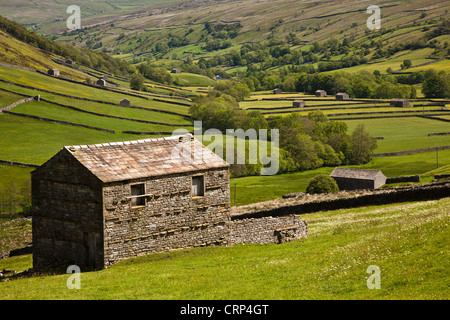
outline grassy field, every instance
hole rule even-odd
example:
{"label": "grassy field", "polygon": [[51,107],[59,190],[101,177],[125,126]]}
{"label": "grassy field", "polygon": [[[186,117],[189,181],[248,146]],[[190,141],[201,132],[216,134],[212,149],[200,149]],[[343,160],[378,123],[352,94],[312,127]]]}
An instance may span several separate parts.
{"label": "grassy field", "polygon": [[[137,136],[118,133],[114,134],[88,129],[46,122],[38,120],[23,118],[11,115],[3,114],[0,117],[0,130],[3,138],[0,144],[0,159],[41,165],[59,151],[64,146],[70,145],[93,144],[105,142],[135,140]],[[154,136],[139,136],[138,139],[149,137],[156,137]]]}
{"label": "grassy field", "polygon": [[215,81],[205,76],[203,76],[195,74],[186,73],[182,73],[180,74],[171,74],[172,78],[177,85],[186,86],[200,86],[205,87],[216,84],[215,83]]}
{"label": "grassy field", "polygon": [[369,133],[374,137],[384,137],[384,140],[378,140],[378,147],[374,153],[381,153],[402,151],[426,148],[430,148],[438,146],[450,145],[450,136],[428,136],[429,133],[449,132],[449,124],[443,121],[412,117],[414,118],[380,119],[346,120],[349,132],[352,132],[359,124],[363,124]]}
{"label": "grassy field", "polygon": [[[0,283],[0,296],[4,299],[77,299],[88,300],[93,299],[206,300],[250,300],[357,299],[381,300],[386,299],[449,299],[449,273],[448,244],[450,203],[449,198],[438,201],[422,202],[323,212],[300,216],[308,223],[308,238],[280,245],[238,245],[231,247],[209,247],[154,254],[127,260],[100,272],[81,273],[81,290],[68,290],[66,284],[69,275],[44,275]],[[31,266],[31,255],[0,260],[0,269],[23,271]],[[381,289],[369,290],[367,284],[369,276],[366,269],[374,265],[380,268]]]}

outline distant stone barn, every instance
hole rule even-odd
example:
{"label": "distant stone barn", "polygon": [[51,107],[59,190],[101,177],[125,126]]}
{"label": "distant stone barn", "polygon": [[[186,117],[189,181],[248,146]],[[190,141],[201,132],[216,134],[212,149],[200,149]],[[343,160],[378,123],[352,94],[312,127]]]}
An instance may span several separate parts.
{"label": "distant stone barn", "polygon": [[278,88],[276,88],[273,90],[273,94],[282,94],[282,89]]}
{"label": "distant stone barn", "polygon": [[304,100],[294,100],[293,103],[293,107],[296,108],[302,108],[306,106],[304,105],[306,105]]}
{"label": "distant stone barn", "polygon": [[[203,246],[227,246],[239,243],[282,243],[308,236],[306,223],[295,216],[231,221],[230,212],[230,181],[229,164],[191,136],[182,136],[103,144],[65,147],[44,164],[32,172],[32,206],[33,268],[39,271],[77,264],[82,270],[101,269],[121,260],[152,253]],[[174,161],[173,155],[179,154],[180,145],[190,146],[194,161]]]}
{"label": "distant stone barn", "polygon": [[370,190],[377,189],[386,184],[386,176],[379,170],[356,169],[352,168],[343,168],[339,167],[334,169],[330,176],[335,179],[338,185],[340,190],[360,190],[365,189]]}
{"label": "distant stone barn", "polygon": [[390,106],[393,107],[400,107],[409,108],[410,106],[410,101],[405,99],[392,99],[390,102]]}
{"label": "distant stone barn", "polygon": [[102,86],[102,87],[106,86],[106,82],[103,78],[99,78],[101,79],[98,79],[96,83],[98,86]]}
{"label": "distant stone barn", "polygon": [[130,102],[131,101],[125,98],[120,101],[120,105],[124,107],[129,107],[131,106]]}
{"label": "distant stone barn", "polygon": [[315,96],[318,97],[325,97],[327,96],[327,92],[324,90],[318,90],[315,92]]}
{"label": "distant stone barn", "polygon": [[335,99],[341,101],[345,100],[349,100],[350,99],[348,94],[346,93],[337,93],[335,97]]}
{"label": "distant stone barn", "polygon": [[57,69],[49,69],[47,73],[49,75],[54,76],[56,77],[60,75],[60,71]]}

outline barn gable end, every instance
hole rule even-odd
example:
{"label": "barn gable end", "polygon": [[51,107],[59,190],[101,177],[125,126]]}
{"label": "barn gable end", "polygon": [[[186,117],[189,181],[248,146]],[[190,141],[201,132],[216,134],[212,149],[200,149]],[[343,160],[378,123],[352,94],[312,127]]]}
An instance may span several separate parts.
{"label": "barn gable end", "polygon": [[339,167],[334,169],[330,176],[335,179],[338,185],[340,190],[350,190],[367,189],[371,190],[380,188],[382,186],[386,183],[386,178],[382,172],[378,170],[355,169],[353,168],[341,168]]}

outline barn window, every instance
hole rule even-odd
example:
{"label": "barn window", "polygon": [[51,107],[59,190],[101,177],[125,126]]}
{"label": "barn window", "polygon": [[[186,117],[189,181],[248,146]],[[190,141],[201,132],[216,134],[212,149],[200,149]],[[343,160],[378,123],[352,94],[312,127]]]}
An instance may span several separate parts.
{"label": "barn window", "polygon": [[196,177],[192,177],[192,196],[204,196],[204,176],[194,176]]}
{"label": "barn window", "polygon": [[145,184],[141,183],[143,184],[139,184],[131,185],[131,203],[133,207],[136,206],[145,206],[146,202],[145,189]]}

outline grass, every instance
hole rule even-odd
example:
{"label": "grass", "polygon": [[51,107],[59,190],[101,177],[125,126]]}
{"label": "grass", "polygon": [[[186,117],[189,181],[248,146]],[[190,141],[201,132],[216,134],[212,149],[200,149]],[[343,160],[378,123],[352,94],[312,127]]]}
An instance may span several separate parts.
{"label": "grass", "polygon": [[52,61],[51,59],[57,56],[26,44],[8,35],[2,31],[0,31],[0,61],[8,64],[21,66],[27,68],[43,70],[53,69],[54,68],[59,69],[62,75],[69,76],[74,79],[79,80],[85,80],[88,75],[74,69],[60,65]]}
{"label": "grass", "polygon": [[236,192],[236,202],[237,206],[260,202],[273,199],[280,198],[285,194],[300,192],[305,192],[310,180],[319,174],[330,174],[334,168],[319,168],[321,169],[271,176],[256,176],[237,178],[231,180],[230,184],[231,200],[231,204],[234,205],[234,201],[235,187],[237,187]]}
{"label": "grass", "polygon": [[378,147],[375,151],[375,153],[395,152],[400,151],[428,148],[439,146],[450,145],[450,141],[449,136],[428,136],[429,133],[449,132],[449,127],[448,123],[442,121],[413,117],[411,118],[373,119],[355,120],[346,120],[348,127],[348,132],[352,132],[359,124],[363,124],[368,132],[374,137],[384,137],[384,140],[378,140]]}
{"label": "grass", "polygon": [[[438,201],[422,202],[322,212],[301,216],[308,224],[308,238],[280,245],[238,245],[231,247],[209,247],[154,254],[126,260],[102,271],[81,273],[81,290],[68,290],[66,284],[69,275],[46,275],[0,283],[0,294],[5,300],[14,299],[77,299],[91,300],[95,299],[198,300],[275,300],[368,299],[372,300],[395,299],[448,299],[449,272],[448,245],[450,198]],[[31,266],[31,255],[0,260],[0,268],[23,270]],[[366,285],[369,275],[366,271],[370,265],[377,265],[381,271],[381,290],[369,290]]]}
{"label": "grass", "polygon": [[215,81],[205,76],[194,74],[186,73],[183,73],[179,74],[171,74],[172,78],[177,85],[189,87],[192,86],[207,87],[215,84]]}
{"label": "grass", "polygon": [[25,182],[26,181],[30,179],[30,172],[34,170],[34,168],[26,167],[12,166],[8,165],[0,164],[0,185],[7,185],[11,180],[19,186],[22,186]]}
{"label": "grass", "polygon": [[[41,101],[33,101],[33,102],[22,104],[12,110],[15,112],[36,115],[42,117],[77,123],[120,131],[125,130],[148,132],[171,132],[177,128],[166,125],[162,125],[142,123],[133,121],[110,118],[96,115],[89,114],[69,109]],[[129,109],[113,106],[105,106],[100,111],[92,111],[102,114],[125,117],[127,118],[173,124],[185,125],[188,129],[191,125],[190,121],[183,120],[182,117],[162,114],[155,112],[150,112],[133,109]]]}
{"label": "grass", "polygon": [[64,125],[37,120],[18,117],[12,115],[0,114],[0,131],[3,139],[0,142],[0,159],[41,165],[58,152],[63,146],[72,145],[93,144],[105,142],[120,141],[126,141],[158,136],[137,136],[118,133],[114,134],[83,128]]}

